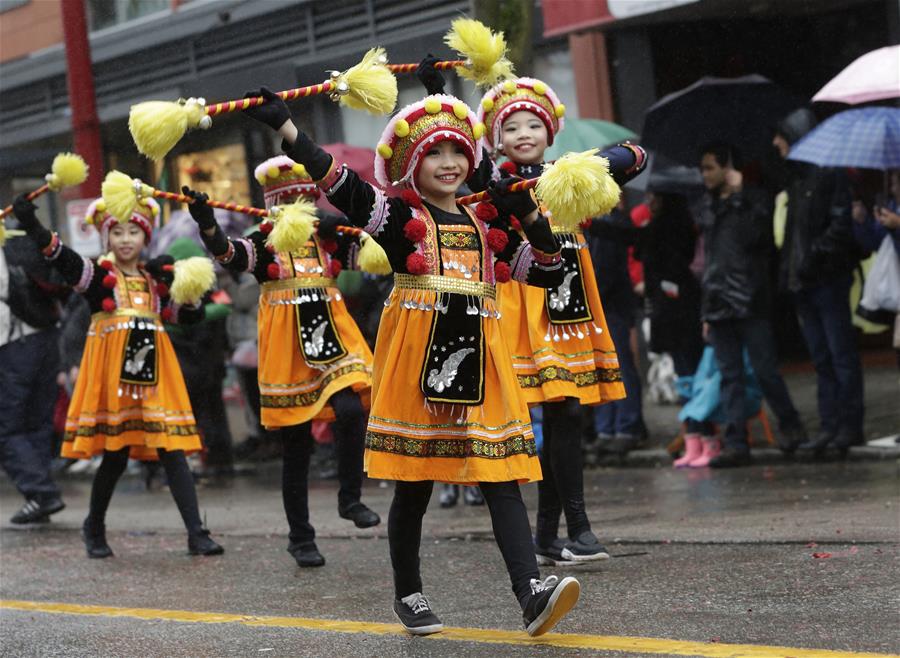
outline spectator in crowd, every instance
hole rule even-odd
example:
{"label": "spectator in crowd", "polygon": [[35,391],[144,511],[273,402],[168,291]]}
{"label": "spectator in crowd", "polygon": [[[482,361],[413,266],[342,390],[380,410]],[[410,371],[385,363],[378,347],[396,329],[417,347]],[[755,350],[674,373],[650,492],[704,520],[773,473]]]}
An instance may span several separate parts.
{"label": "spectator in crowd", "polygon": [[[849,302],[852,273],[863,253],[853,238],[849,180],[843,171],[818,167],[807,163],[788,161],[787,216],[780,272],[780,285],[792,293],[802,331],[816,371],[820,431],[814,438],[800,446],[802,450],[821,455],[831,444],[844,454],[851,445],[863,443],[863,378]],[[791,113],[778,125],[773,144],[782,158],[786,159],[791,145],[815,127],[815,117],[809,109],[801,108]]]}
{"label": "spectator in crowd", "polygon": [[25,505],[10,519],[15,525],[46,521],[65,507],[60,491],[51,476],[54,440],[53,414],[58,392],[56,377],[59,369],[58,330],[56,326],[60,312],[58,298],[65,290],[52,282],[58,280],[37,247],[30,239],[9,240],[0,251],[0,393],[4,397],[0,411],[0,463],[25,500]]}
{"label": "spectator in crowd", "polygon": [[704,237],[705,265],[702,282],[702,315],[704,331],[714,348],[717,362],[722,375],[722,398],[727,421],[722,452],[709,462],[710,467],[730,467],[747,465],[751,462],[744,406],[744,380],[743,351],[745,347],[767,402],[778,418],[780,426],[779,445],[788,454],[806,440],[806,433],[784,381],[777,369],[777,356],[769,321],[770,295],[767,273],[767,250],[772,241],[769,205],[757,190],[744,189],[735,149],[727,144],[713,143],[702,149],[701,172],[706,190],[699,209],[698,223]]}

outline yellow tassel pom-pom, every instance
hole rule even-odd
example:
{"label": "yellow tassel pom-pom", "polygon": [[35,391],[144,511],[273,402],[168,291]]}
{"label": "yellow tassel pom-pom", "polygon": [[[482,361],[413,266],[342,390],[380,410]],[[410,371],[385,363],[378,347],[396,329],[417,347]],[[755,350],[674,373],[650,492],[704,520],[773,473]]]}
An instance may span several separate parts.
{"label": "yellow tassel pom-pom", "polygon": [[545,95],[547,90],[546,84],[540,81],[536,81],[533,86],[533,91],[539,95]]}
{"label": "yellow tassel pom-pom", "polygon": [[277,166],[271,166],[267,168],[266,173],[267,177],[273,179],[277,178],[281,172]]}
{"label": "yellow tassel pom-pom", "polygon": [[451,24],[451,28],[444,40],[449,47],[458,52],[470,63],[465,66],[457,67],[456,71],[460,76],[470,80],[483,87],[489,87],[503,79],[512,76],[512,64],[506,57],[507,47],[503,33],[494,33],[481,22],[473,19],[457,18]]}
{"label": "yellow tassel pom-pom", "polygon": [[95,210],[98,212],[102,213],[106,211],[106,205],[105,203],[102,199],[96,203],[95,206]]}
{"label": "yellow tassel pom-pom", "polygon": [[432,114],[436,114],[440,112],[442,108],[442,104],[438,99],[434,98],[427,98],[424,103],[424,108],[427,113]]}
{"label": "yellow tassel pom-pom", "polygon": [[557,118],[561,118],[565,115],[566,109],[566,108],[564,104],[559,104],[554,108],[554,112]]}
{"label": "yellow tassel pom-pom", "polygon": [[71,153],[60,153],[54,158],[51,169],[51,173],[48,179],[48,184],[53,191],[59,191],[61,188],[79,185],[86,180],[88,172],[88,167],[83,159],[79,155]]}
{"label": "yellow tassel pom-pom", "polygon": [[188,129],[199,127],[201,121],[206,115],[204,107],[195,102],[176,102],[150,101],[132,105],[129,115],[129,130],[139,151],[144,155],[154,160],[161,160],[178,142]]}
{"label": "yellow tassel pom-pom", "polygon": [[458,119],[463,120],[467,118],[469,111],[466,105],[462,103],[455,103],[453,106],[453,110],[454,114]]}
{"label": "yellow tassel pom-pom", "polygon": [[489,112],[493,110],[495,104],[494,103],[493,99],[485,97],[482,101],[481,105],[485,112]]}
{"label": "yellow tassel pom-pom", "polygon": [[135,191],[133,179],[120,171],[113,170],[106,175],[101,187],[102,198],[108,212],[120,222],[125,222],[129,221],[137,205],[139,198]]}
{"label": "yellow tassel pom-pom", "polygon": [[484,134],[485,128],[484,124],[479,122],[479,123],[475,124],[473,128],[473,135],[476,140],[480,139]]}
{"label": "yellow tassel pom-pom", "polygon": [[216,278],[212,261],[205,257],[197,256],[176,261],[174,265],[174,279],[170,290],[172,302],[182,305],[186,304],[195,305],[200,302],[204,294],[214,286]]}
{"label": "yellow tassel pom-pom", "polygon": [[366,53],[360,63],[350,68],[339,77],[339,81],[345,82],[349,88],[349,92],[340,97],[340,104],[352,109],[365,110],[371,114],[380,115],[385,115],[391,112],[396,104],[398,94],[396,78],[385,64],[386,58],[383,48],[373,48]]}
{"label": "yellow tassel pom-pom", "polygon": [[299,198],[296,202],[282,207],[278,216],[274,218],[274,228],[268,236],[266,242],[278,252],[290,252],[298,250],[308,242],[312,235],[315,227],[316,209],[314,202],[305,198]]}
{"label": "yellow tassel pom-pom", "polygon": [[256,178],[259,184],[261,185],[265,185],[267,181],[267,177],[265,173],[261,172]]}
{"label": "yellow tassel pom-pom", "polygon": [[392,270],[387,255],[383,248],[372,238],[366,234],[361,237],[361,246],[357,261],[360,268],[363,272],[379,275],[391,274]]}
{"label": "yellow tassel pom-pom", "polygon": [[392,148],[388,144],[382,143],[377,145],[377,151],[378,153],[383,159],[388,160],[392,158],[393,152]]}
{"label": "yellow tassel pom-pom", "polygon": [[292,171],[296,176],[301,177],[306,177],[307,173],[306,169],[304,165],[299,163],[295,163],[292,167]]}
{"label": "yellow tassel pom-pom", "polygon": [[394,134],[398,137],[402,138],[408,136],[410,129],[409,123],[403,119],[399,119],[394,126]]}
{"label": "yellow tassel pom-pom", "polygon": [[505,93],[510,94],[514,92],[516,88],[516,84],[511,80],[506,80],[503,84],[502,88]]}
{"label": "yellow tassel pom-pom", "polygon": [[605,158],[597,157],[597,148],[580,153],[576,152],[566,154],[554,163],[546,165],[535,190],[537,195],[550,210],[554,224],[568,230],[575,230],[581,222],[588,218],[604,215],[611,211],[618,203],[621,191],[609,172],[609,161]]}

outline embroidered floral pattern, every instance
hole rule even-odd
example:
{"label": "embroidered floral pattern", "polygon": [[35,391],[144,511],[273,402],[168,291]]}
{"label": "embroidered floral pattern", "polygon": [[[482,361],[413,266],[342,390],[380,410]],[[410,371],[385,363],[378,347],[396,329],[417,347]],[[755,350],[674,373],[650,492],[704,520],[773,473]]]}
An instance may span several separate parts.
{"label": "embroidered floral pattern", "polygon": [[459,458],[476,457],[488,459],[503,459],[517,455],[537,456],[535,440],[519,434],[500,441],[488,441],[473,438],[447,439],[418,439],[392,434],[383,434],[367,431],[366,438],[366,448],[373,451],[390,453],[407,457],[436,457]]}
{"label": "embroidered floral pattern", "polygon": [[568,369],[557,366],[549,366],[540,370],[534,375],[516,375],[521,388],[536,388],[553,381],[565,381],[574,383],[578,387],[590,386],[600,383],[613,383],[622,381],[620,369],[616,368],[598,368],[584,373],[573,373]]}

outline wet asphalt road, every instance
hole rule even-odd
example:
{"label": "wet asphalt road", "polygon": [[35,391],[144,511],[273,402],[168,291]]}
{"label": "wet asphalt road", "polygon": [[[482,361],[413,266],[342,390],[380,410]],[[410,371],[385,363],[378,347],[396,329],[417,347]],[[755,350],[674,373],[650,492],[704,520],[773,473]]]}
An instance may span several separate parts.
{"label": "wet asphalt road", "polygon": [[[585,474],[590,515],[595,529],[614,557],[607,562],[555,571],[578,576],[584,588],[578,607],[557,629],[561,633],[697,641],[713,648],[728,643],[900,654],[897,596],[900,579],[898,463],[884,460],[876,462],[762,465],[731,471],[676,472],[669,468],[594,469]],[[138,478],[125,478],[114,497],[108,521],[114,560],[86,560],[77,530],[88,506],[89,482],[71,479],[63,483],[68,508],[44,526],[22,531],[5,524],[0,533],[0,595],[3,599],[104,606],[391,623],[391,582],[385,526],[359,531],[336,515],[336,484],[316,481],[312,497],[312,517],[327,564],[323,569],[299,570],[287,552],[277,464],[266,464],[226,485],[201,487],[199,494],[208,525],[227,550],[221,558],[189,558],[178,514],[166,490],[147,493]],[[608,652],[587,648],[409,638],[395,633],[347,633],[231,622],[213,624],[49,613],[0,609],[0,649],[4,656],[466,656],[646,655],[640,651]],[[425,522],[422,556],[425,591],[447,626],[520,631],[521,621],[484,508],[439,509],[436,496]],[[391,489],[370,481],[363,499],[386,518]],[[6,481],[0,488],[0,512],[5,521],[20,502]],[[536,486],[525,487],[528,508],[533,509]],[[652,655],[668,655],[664,643]]]}

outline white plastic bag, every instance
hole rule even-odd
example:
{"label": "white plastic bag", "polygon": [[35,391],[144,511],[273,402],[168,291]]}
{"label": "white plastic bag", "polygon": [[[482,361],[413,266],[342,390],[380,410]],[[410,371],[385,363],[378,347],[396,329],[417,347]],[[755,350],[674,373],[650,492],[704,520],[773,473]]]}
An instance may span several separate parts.
{"label": "white plastic bag", "polygon": [[900,312],[900,260],[894,247],[892,238],[889,234],[883,240],[878,250],[874,261],[866,278],[862,297],[859,304],[865,311],[886,311],[895,313]]}

